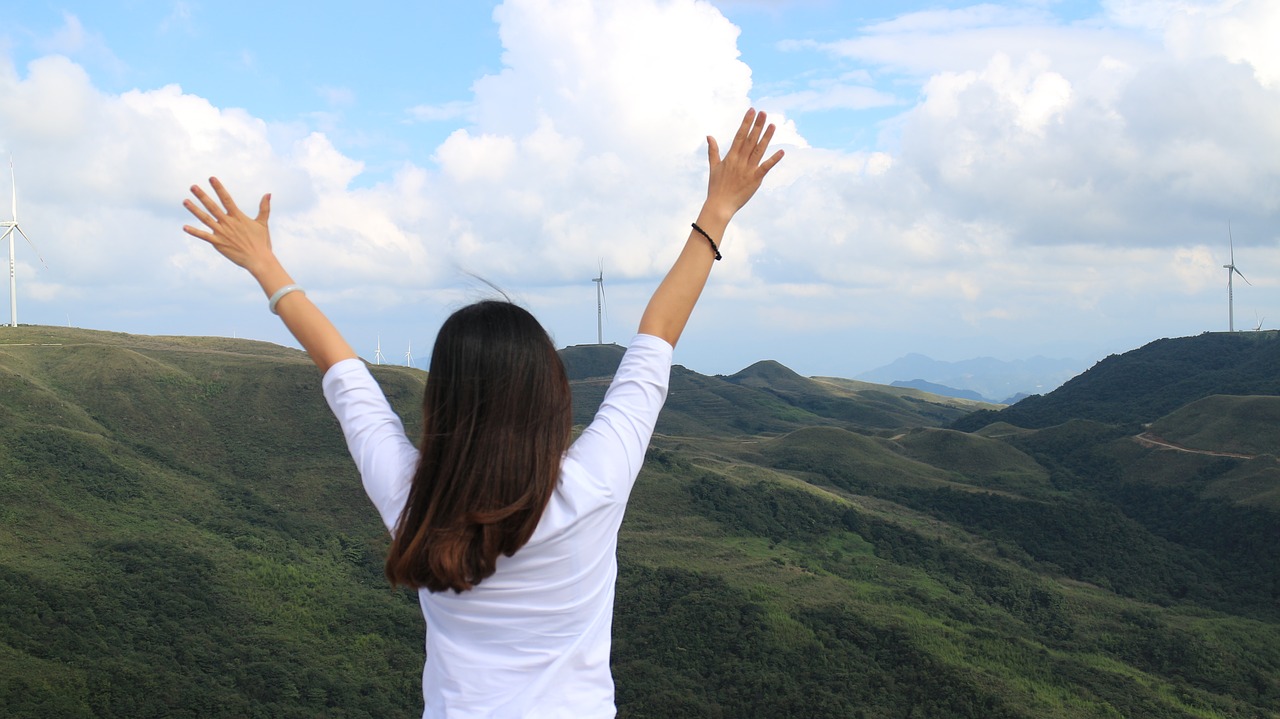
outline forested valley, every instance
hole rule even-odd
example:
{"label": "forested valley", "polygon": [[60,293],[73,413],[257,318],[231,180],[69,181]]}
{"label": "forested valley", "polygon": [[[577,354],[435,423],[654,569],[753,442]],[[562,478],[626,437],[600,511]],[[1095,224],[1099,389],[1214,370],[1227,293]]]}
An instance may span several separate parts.
{"label": "forested valley", "polygon": [[[1052,393],[1004,408],[838,378],[806,378],[768,360],[728,376],[707,376],[676,366],[669,399],[622,528],[613,661],[620,717],[1205,718],[1280,717],[1280,337],[1273,331],[1162,340],[1104,361]],[[296,350],[244,340],[139,336],[48,327],[18,327],[0,341],[0,717],[415,717],[421,714],[422,621],[414,595],[388,587],[381,570],[387,536],[362,491],[309,359]],[[571,347],[561,352],[573,380],[576,424],[588,423],[622,351],[609,345]],[[414,436],[425,372],[378,365],[372,369]]]}

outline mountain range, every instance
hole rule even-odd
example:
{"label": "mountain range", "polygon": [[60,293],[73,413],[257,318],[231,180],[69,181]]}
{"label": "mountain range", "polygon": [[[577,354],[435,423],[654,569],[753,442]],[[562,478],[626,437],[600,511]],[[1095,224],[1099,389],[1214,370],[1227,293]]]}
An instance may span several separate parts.
{"label": "mountain range", "polygon": [[982,357],[953,362],[936,360],[913,352],[897,359],[887,365],[856,375],[857,379],[870,382],[914,387],[946,396],[961,397],[1002,404],[1011,404],[1028,395],[1048,393],[1085,369],[1085,363],[1070,359],[1053,359],[1040,356],[1020,360],[1006,361],[990,357]]}
{"label": "mountain range", "polygon": [[[1275,333],[1236,333],[1164,340],[1104,360],[1055,391],[1004,408],[857,380],[801,376],[770,360],[722,377],[673,368],[670,396],[622,526],[613,658],[619,717],[1280,717],[1280,472],[1274,449],[1280,436],[1280,340]],[[0,715],[7,717],[412,717],[421,715],[422,623],[414,594],[389,589],[380,571],[387,535],[365,498],[308,357],[295,350],[246,340],[138,336],[51,327],[0,328],[0,694]],[[575,424],[588,422],[623,349],[602,344],[562,350],[574,391]],[[375,365],[372,370],[415,437],[425,372]]]}

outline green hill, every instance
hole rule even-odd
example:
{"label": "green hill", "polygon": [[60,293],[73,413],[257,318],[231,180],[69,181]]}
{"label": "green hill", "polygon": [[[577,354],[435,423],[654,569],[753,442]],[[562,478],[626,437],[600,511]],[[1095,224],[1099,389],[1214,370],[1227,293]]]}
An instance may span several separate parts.
{"label": "green hill", "polygon": [[[5,716],[317,716],[317,707],[334,706],[340,716],[410,715],[416,708],[414,668],[420,661],[421,618],[410,596],[388,591],[379,571],[385,533],[369,511],[339,433],[319,393],[319,377],[304,354],[263,343],[192,338],[150,338],[71,330],[21,327],[0,332],[0,401],[7,431],[0,445],[0,632],[0,706]],[[421,391],[421,371],[376,367],[382,385],[407,408]]]}
{"label": "green hill", "polygon": [[1155,421],[1149,428],[1151,433],[1188,448],[1220,452],[1253,455],[1280,453],[1280,396],[1241,396],[1213,395],[1190,403]]}
{"label": "green hill", "polygon": [[1280,396],[1280,330],[1258,332],[1206,333],[1200,336],[1158,340],[1125,354],[1109,356],[1047,395],[1029,397],[999,411],[979,411],[950,425],[955,429],[971,432],[995,420],[1026,428],[1043,428],[1074,419],[1086,419],[1115,424],[1148,423],[1190,402],[1215,394]]}
{"label": "green hill", "polygon": [[[729,377],[707,377],[681,368],[623,525],[613,658],[620,717],[1178,717],[1268,717],[1280,714],[1280,545],[1274,508],[1265,502],[1266,459],[1223,458],[1139,445],[1126,425],[1076,419],[1038,430],[990,423],[981,435],[938,429],[940,415],[968,410],[930,396],[828,378],[806,379],[768,362]],[[413,717],[421,714],[422,624],[415,596],[388,589],[380,570],[387,537],[359,485],[310,363],[299,351],[240,340],[132,336],[54,328],[0,327],[0,612],[0,715],[7,717]],[[1156,422],[1192,445],[1270,422],[1267,408],[1228,401]],[[587,347],[571,363],[577,421],[585,421],[607,382],[608,348]],[[415,434],[424,372],[385,366],[372,369]]]}
{"label": "green hill", "polygon": [[937,428],[919,428],[895,439],[908,456],[931,465],[958,474],[961,482],[995,490],[1003,490],[1025,494],[1051,490],[1048,472],[1032,458],[1006,443],[978,435]]}
{"label": "green hill", "polygon": [[616,344],[607,345],[579,345],[567,347],[558,351],[570,380],[583,380],[595,378],[611,378],[615,372],[626,349]]}
{"label": "green hill", "polygon": [[[666,435],[700,436],[704,435],[779,434],[810,426],[835,426],[850,429],[886,430],[947,424],[974,410],[992,405],[931,395],[922,391],[828,378],[805,378],[776,362],[763,361],[730,376],[705,376],[677,365],[673,370],[668,400],[657,431]],[[560,350],[574,390],[575,423],[589,423],[625,350],[617,345],[580,345]]]}

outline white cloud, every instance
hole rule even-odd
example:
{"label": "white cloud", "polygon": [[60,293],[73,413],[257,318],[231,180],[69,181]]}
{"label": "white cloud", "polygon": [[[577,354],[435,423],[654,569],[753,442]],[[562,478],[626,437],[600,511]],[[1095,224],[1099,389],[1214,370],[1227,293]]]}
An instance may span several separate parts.
{"label": "white cloud", "polygon": [[[454,132],[435,152],[443,176],[455,182],[441,189],[447,205],[457,211],[460,248],[483,248],[462,252],[467,267],[482,274],[532,273],[553,280],[587,275],[600,258],[624,277],[652,276],[670,261],[663,253],[685,229],[675,218],[695,215],[705,175],[705,137],[709,130],[725,141],[749,103],[750,69],[737,58],[737,29],[707,3],[689,1],[610,3],[511,0],[495,10],[504,46],[504,69],[475,83],[474,125]],[[783,122],[777,140],[799,141],[793,127]]]}
{"label": "white cloud", "polygon": [[192,18],[193,14],[191,4],[183,0],[179,0],[173,4],[169,14],[160,22],[159,31],[164,34],[177,31],[187,34],[193,34]]}
{"label": "white cloud", "polygon": [[436,158],[446,175],[459,183],[482,182],[500,183],[505,180],[516,158],[516,143],[511,137],[496,135],[473,135],[464,129],[453,132],[436,151]]}
{"label": "white cloud", "polygon": [[86,29],[77,15],[63,11],[62,16],[63,25],[47,36],[35,38],[34,45],[43,53],[70,57],[99,66],[114,75],[118,75],[124,71],[125,65],[111,50],[101,35]]}
{"label": "white cloud", "polygon": [[[50,269],[21,264],[39,298],[111,296],[114,303],[146,313],[148,296],[222,296],[229,285],[247,301],[260,301],[242,274],[181,233],[185,188],[213,174],[222,177],[251,214],[261,193],[273,192],[275,241],[297,275],[340,312],[356,316],[451,293],[468,271],[553,305],[552,322],[604,261],[617,321],[630,320],[677,249],[705,192],[706,134],[715,133],[724,148],[745,107],[757,100],[781,122],[776,140],[789,154],[724,239],[725,261],[716,266],[705,337],[721,342],[762,331],[908,334],[969,342],[1015,334],[1028,344],[1054,341],[1086,315],[1099,335],[1144,313],[1161,313],[1143,328],[1187,321],[1199,296],[1222,285],[1218,245],[1231,218],[1243,268],[1263,291],[1280,264],[1258,250],[1279,240],[1280,158],[1280,92],[1272,81],[1274,51],[1257,39],[1275,16],[1263,3],[1109,5],[1109,17],[1065,27],[1037,10],[1005,15],[990,6],[904,15],[822,48],[856,67],[795,92],[753,99],[752,71],[738,56],[738,29],[705,1],[657,0],[601,3],[584,0],[509,0],[495,11],[504,47],[501,70],[480,79],[467,101],[409,109],[418,122],[462,121],[421,166],[406,162],[385,181],[369,185],[362,160],[313,127],[272,124],[243,110],[221,108],[174,85],[115,94],[102,91],[83,65],[56,53],[20,69],[0,63],[0,145],[15,151],[25,227],[45,253]],[[850,152],[809,147],[786,113],[891,106],[899,96],[912,98],[886,126],[885,144]],[[870,84],[888,76],[905,88],[891,94]]]}
{"label": "white cloud", "polygon": [[1031,56],[1050,57],[1063,72],[1074,74],[1089,70],[1101,56],[1110,56],[1129,62],[1141,62],[1153,56],[1154,50],[1146,39],[1095,24],[1061,25],[1039,14],[1017,13],[1002,14],[993,6],[980,6],[980,10],[932,11],[909,13],[893,21],[861,28],[857,36],[834,42],[810,45],[838,57],[875,66],[882,71],[918,78],[926,78],[936,73],[978,70],[988,65],[993,55],[1002,54],[1017,60]]}
{"label": "white cloud", "polygon": [[1221,57],[1233,62],[1249,65],[1260,82],[1274,89],[1280,84],[1280,50],[1276,44],[1280,33],[1280,6],[1269,0],[1109,0],[1103,3],[1110,19],[1119,24],[1144,30],[1163,39],[1165,46],[1177,57],[1184,60],[1195,58]]}
{"label": "white cloud", "polygon": [[817,87],[774,96],[768,96],[761,98],[758,104],[764,109],[771,112],[793,113],[840,109],[845,110],[859,110],[892,106],[902,104],[898,98],[873,87],[835,83],[820,83]]}
{"label": "white cloud", "polygon": [[417,105],[408,109],[407,113],[412,120],[420,122],[440,122],[468,117],[472,108],[471,102],[454,101],[436,105]]}
{"label": "white cloud", "polygon": [[1102,54],[1090,66],[1077,57],[1064,62],[1060,56],[1036,53],[1020,57],[995,53],[982,69],[935,72],[924,85],[923,100],[895,122],[901,154],[889,176],[903,188],[912,186],[906,176],[914,176],[933,209],[1000,223],[1026,243],[1095,241],[1102,249],[1111,243],[1180,244],[1209,229],[1200,218],[1206,209],[1217,207],[1223,216],[1250,217],[1255,228],[1275,209],[1280,157],[1247,149],[1278,145],[1280,136],[1270,119],[1280,108],[1280,96],[1218,58],[1122,60]]}

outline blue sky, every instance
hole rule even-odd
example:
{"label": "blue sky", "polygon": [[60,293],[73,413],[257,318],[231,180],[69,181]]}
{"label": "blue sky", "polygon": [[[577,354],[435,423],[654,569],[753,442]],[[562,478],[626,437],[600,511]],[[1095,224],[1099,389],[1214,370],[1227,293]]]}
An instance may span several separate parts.
{"label": "blue sky", "polygon": [[274,236],[282,259],[363,354],[402,358],[411,341],[420,366],[446,313],[488,292],[478,274],[536,312],[561,345],[596,341],[594,276],[603,262],[608,298],[605,340],[626,343],[647,298],[682,241],[705,187],[705,135],[726,138],[748,104],[770,111],[789,156],[724,238],[725,252],[676,359],[703,373],[731,373],[759,359],[776,359],[805,374],[851,376],[915,351],[939,359],[1069,357],[1088,363],[1158,338],[1227,329],[1228,221],[1239,267],[1253,284],[1235,283],[1236,329],[1280,323],[1280,49],[1280,6],[1270,0],[1054,2],[903,2],[626,0],[312,4],[227,2],[0,2],[0,150],[15,160],[21,222],[49,266],[18,245],[19,321],[151,334],[236,335],[292,344],[247,277],[180,232],[186,187],[215,173],[247,204],[272,191]]}

